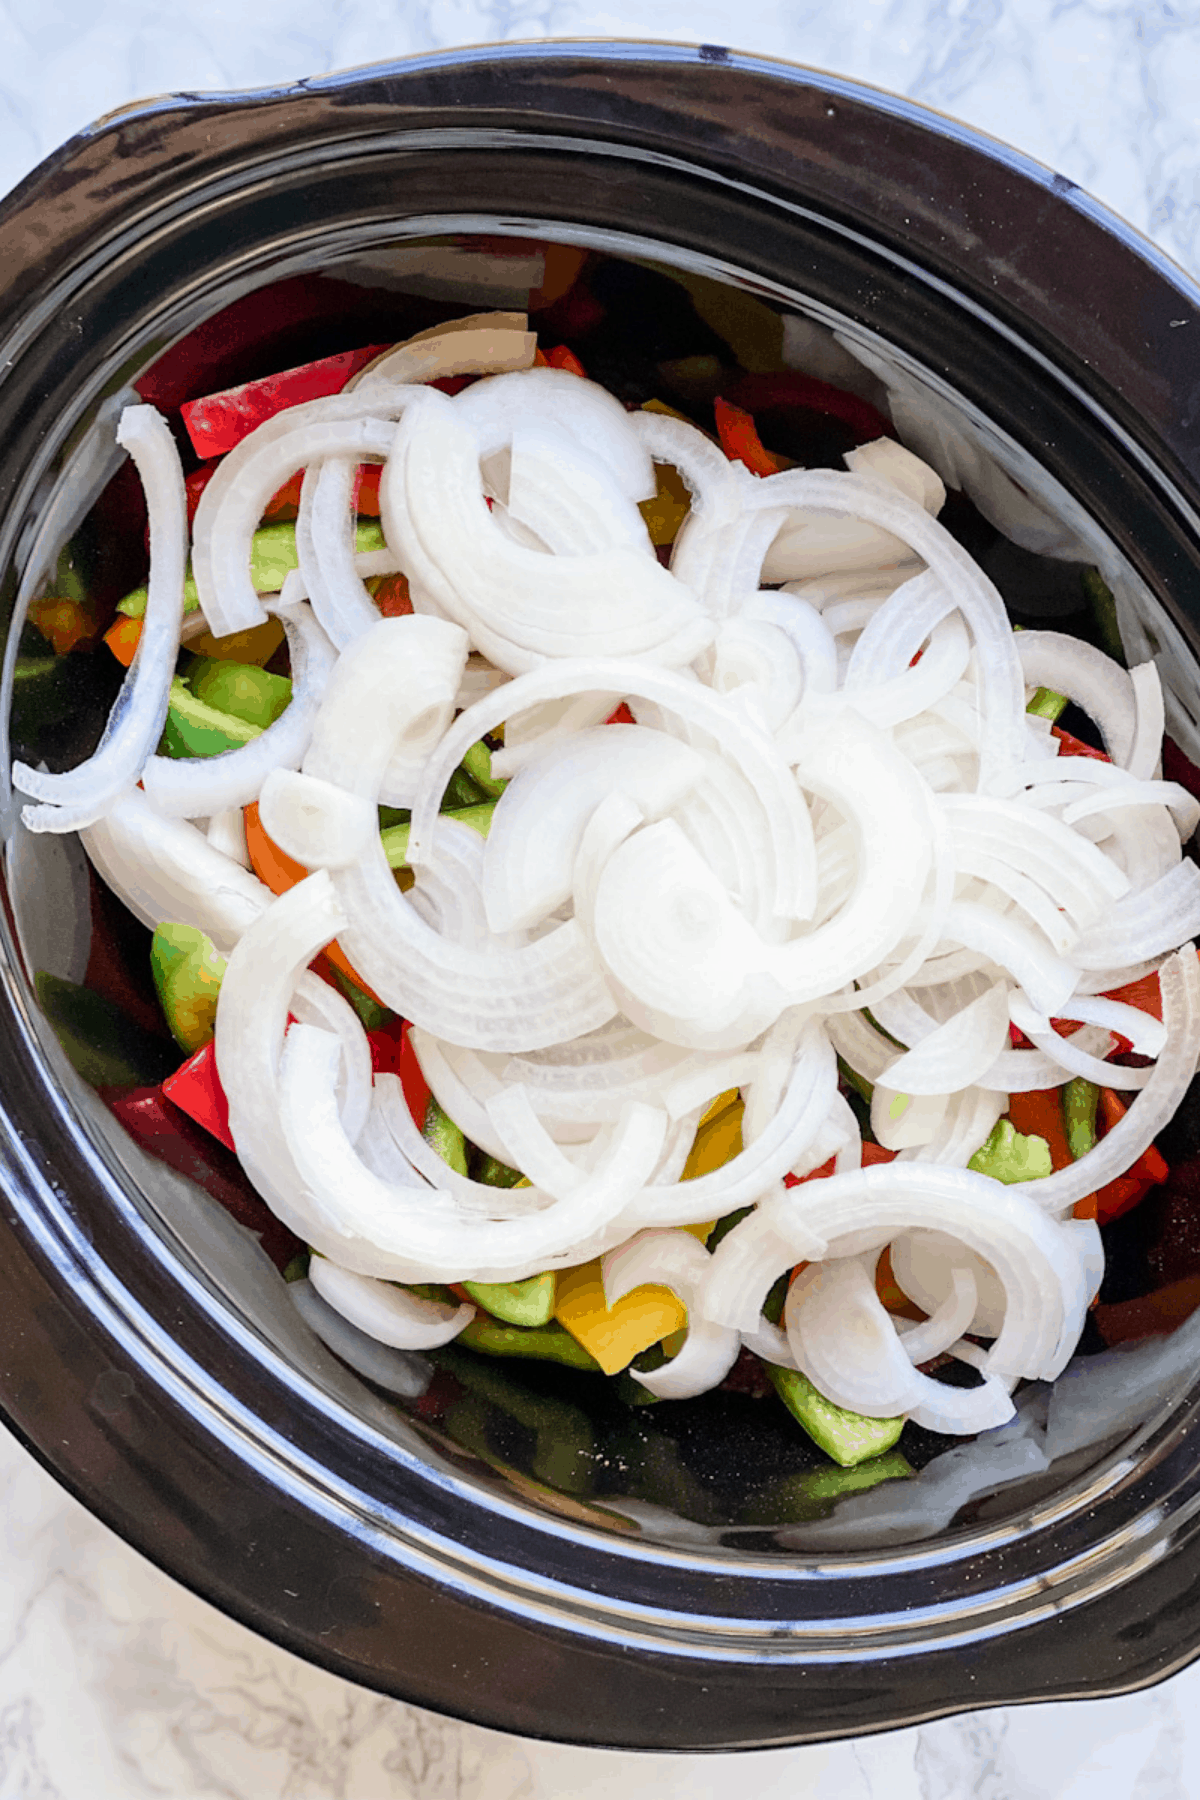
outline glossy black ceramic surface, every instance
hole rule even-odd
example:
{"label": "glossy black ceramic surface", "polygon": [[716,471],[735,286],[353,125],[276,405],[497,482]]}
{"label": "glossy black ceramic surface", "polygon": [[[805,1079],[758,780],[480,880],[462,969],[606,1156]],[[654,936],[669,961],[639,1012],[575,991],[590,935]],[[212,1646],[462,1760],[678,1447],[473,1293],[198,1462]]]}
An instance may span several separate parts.
{"label": "glossy black ceramic surface", "polygon": [[[40,1026],[14,919],[26,905],[9,856],[0,934],[0,1407],[13,1430],[88,1507],[173,1575],[254,1628],[340,1674],[422,1704],[530,1735],[653,1749],[764,1747],[912,1722],[967,1706],[1128,1690],[1182,1666],[1200,1648],[1197,1401],[1191,1397],[1128,1453],[1114,1452],[1054,1490],[992,1505],[933,1543],[822,1556],[602,1530],[587,1508],[523,1495],[437,1448],[329,1358],[290,1350],[260,1306],[273,1272],[245,1237],[122,1149]],[[71,142],[0,207],[0,593],[8,620],[109,471],[113,398],[181,334],[257,286],[384,243],[460,233],[571,240],[727,275],[879,336],[978,408],[1096,517],[1191,646],[1200,641],[1200,408],[1195,370],[1196,293],[1184,276],[1062,180],[909,104],[805,71],[704,47],[564,45],[454,53],[257,95],[166,99],[131,108]]]}

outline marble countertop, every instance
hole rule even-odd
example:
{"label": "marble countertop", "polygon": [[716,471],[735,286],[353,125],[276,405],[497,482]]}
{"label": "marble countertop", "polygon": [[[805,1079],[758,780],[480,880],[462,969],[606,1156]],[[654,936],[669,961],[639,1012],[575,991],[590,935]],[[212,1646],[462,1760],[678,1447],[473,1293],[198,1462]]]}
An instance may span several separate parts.
{"label": "marble countertop", "polygon": [[[1200,1665],[1147,1693],[1108,1701],[999,1710],[831,1746],[708,1758],[647,1756],[540,1745],[466,1726],[351,1687],[253,1636],[159,1574],[66,1496],[16,1443],[0,1434],[0,1800],[548,1800],[566,1796],[716,1800],[750,1791],[765,1800],[960,1800],[1181,1800],[1200,1791]],[[1005,139],[1081,184],[1133,223],[1194,274],[1200,273],[1200,203],[1196,156],[1200,75],[1200,7],[1163,0],[845,0],[659,0],[652,13],[616,0],[398,0],[389,10],[360,0],[257,0],[253,8],[220,0],[0,0],[0,193],[75,130],[123,102],[166,91],[258,86],[432,48],[542,36],[642,35],[722,43],[793,59],[899,91]]]}

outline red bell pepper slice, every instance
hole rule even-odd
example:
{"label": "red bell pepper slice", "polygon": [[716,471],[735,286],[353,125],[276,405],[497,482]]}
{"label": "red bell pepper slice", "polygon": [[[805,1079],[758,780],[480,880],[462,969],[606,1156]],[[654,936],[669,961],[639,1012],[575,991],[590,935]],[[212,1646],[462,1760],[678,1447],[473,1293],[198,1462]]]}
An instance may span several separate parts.
{"label": "red bell pepper slice", "polygon": [[352,377],[390,346],[373,344],[358,350],[343,352],[185,403],[180,411],[196,454],[206,459],[226,454],[265,421],[291,406],[340,393]]}
{"label": "red bell pepper slice", "polygon": [[747,373],[726,391],[726,401],[752,412],[802,408],[840,420],[850,428],[861,444],[886,436],[894,439],[897,434],[891,421],[858,395],[793,370],[774,373]]}
{"label": "red bell pepper slice", "polygon": [[565,345],[560,344],[545,352],[545,365],[586,378],[586,372],[578,357]]}
{"label": "red bell pepper slice", "polygon": [[782,466],[780,460],[765,448],[761,441],[751,414],[718,396],[714,401],[714,411],[718,434],[723,449],[730,460],[738,460],[756,476],[768,476],[779,471]]}
{"label": "red bell pepper slice", "polygon": [[162,1092],[172,1103],[234,1153],[237,1148],[230,1132],[228,1099],[222,1085],[217,1068],[214,1042],[210,1040],[183,1063],[179,1069],[162,1083]]}
{"label": "red bell pepper slice", "polygon": [[1092,1315],[1107,1345],[1131,1342],[1150,1336],[1168,1334],[1190,1317],[1200,1304],[1200,1275],[1190,1275],[1150,1293],[1125,1302],[1095,1305]]}
{"label": "red bell pepper slice", "polygon": [[400,572],[382,579],[374,594],[375,603],[382,617],[387,618],[413,615],[414,609],[409,584],[406,576]]}
{"label": "red bell pepper slice", "polygon": [[399,1077],[408,1108],[418,1128],[422,1127],[431,1094],[410,1041],[410,1028],[407,1022],[396,1016],[386,1025],[367,1034],[374,1074],[394,1074]]}
{"label": "red bell pepper slice", "polygon": [[353,505],[353,509],[361,516],[379,517],[380,513],[379,487],[383,464],[361,464],[357,474]]}
{"label": "red bell pepper slice", "polygon": [[1057,726],[1052,726],[1052,735],[1059,740],[1061,747],[1059,754],[1063,757],[1077,756],[1111,763],[1111,758],[1104,752],[1093,748]]}
{"label": "red bell pepper slice", "polygon": [[622,702],[604,723],[609,724],[621,723],[632,724],[636,722],[630,709],[626,703]]}
{"label": "red bell pepper slice", "polygon": [[194,1181],[239,1222],[258,1233],[263,1247],[281,1271],[303,1245],[271,1212],[235,1161],[157,1088],[145,1088],[110,1097],[108,1103],[113,1114],[145,1151]]}

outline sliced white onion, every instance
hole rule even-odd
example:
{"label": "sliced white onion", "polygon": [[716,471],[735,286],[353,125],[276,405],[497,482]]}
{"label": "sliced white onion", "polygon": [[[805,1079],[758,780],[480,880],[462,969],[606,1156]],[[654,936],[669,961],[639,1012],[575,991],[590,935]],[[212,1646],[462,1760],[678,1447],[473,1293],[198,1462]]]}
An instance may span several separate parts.
{"label": "sliced white onion", "polygon": [[218,950],[227,953],[272,904],[272,893],[255,875],[225,854],[191,823],[157,814],[144,793],[135,788],[121,798],[100,821],[80,833],[86,849],[101,876],[137,917],[152,929],[166,920],[193,925],[211,938]]}
{"label": "sliced white onion", "polygon": [[[166,717],[183,613],[187,536],[187,507],[182,467],[171,431],[160,413],[152,406],[133,406],[122,411],[116,439],[132,456],[145,491],[150,531],[150,570],[145,617],[134,656],[94,754],[76,768],[57,774],[37,772],[18,760],[12,767],[13,787],[44,804],[23,809],[22,819],[28,830],[60,832],[84,829],[102,819],[118,799],[134,787],[161,734]],[[219,809],[200,806],[196,813]]]}
{"label": "sliced white onion", "polygon": [[422,1298],[392,1284],[353,1273],[318,1254],[310,1261],[309,1278],[314,1289],[344,1318],[376,1341],[396,1348],[413,1350],[438,1347],[455,1339],[475,1315],[476,1307],[465,1303],[455,1307]]}
{"label": "sliced white onion", "polygon": [[282,715],[246,745],[213,757],[179,758],[152,755],[145,764],[142,784],[156,810],[168,816],[188,818],[244,807],[256,798],[272,770],[297,768],[308,747],[318,709],[336,662],[335,651],[306,605],[273,607],[285,626],[291,663],[292,697]]}

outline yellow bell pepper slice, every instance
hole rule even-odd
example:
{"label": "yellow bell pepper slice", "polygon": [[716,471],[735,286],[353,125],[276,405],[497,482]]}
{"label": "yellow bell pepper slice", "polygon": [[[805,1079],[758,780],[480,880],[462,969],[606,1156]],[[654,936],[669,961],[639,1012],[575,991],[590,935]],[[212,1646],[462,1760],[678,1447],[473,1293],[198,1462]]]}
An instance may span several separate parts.
{"label": "yellow bell pepper slice", "polygon": [[687,1312],[683,1303],[670,1289],[654,1283],[639,1287],[609,1308],[605,1306],[600,1258],[558,1274],[554,1315],[567,1331],[594,1357],[606,1374],[614,1374],[625,1368],[642,1351],[686,1326]]}

